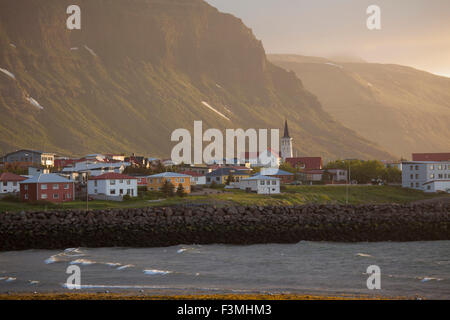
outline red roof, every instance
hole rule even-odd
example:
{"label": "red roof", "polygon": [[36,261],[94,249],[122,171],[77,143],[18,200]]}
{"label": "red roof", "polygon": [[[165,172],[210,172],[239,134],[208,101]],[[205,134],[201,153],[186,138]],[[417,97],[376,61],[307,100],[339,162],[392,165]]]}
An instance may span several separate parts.
{"label": "red roof", "polygon": [[126,179],[133,179],[137,180],[137,178],[122,174],[116,173],[107,173],[97,176],[90,177],[89,180],[110,180],[117,179],[121,180]]}
{"label": "red roof", "polygon": [[412,161],[450,161],[450,153],[413,153],[412,156]]}
{"label": "red roof", "polygon": [[0,181],[23,181],[27,179],[21,176],[9,172],[5,172],[0,174]]}
{"label": "red roof", "polygon": [[321,157],[297,157],[293,158],[286,158],[286,160],[285,161],[295,168],[298,167],[303,167],[304,165],[304,169],[308,170],[317,169],[321,170],[323,166]]}
{"label": "red roof", "polygon": [[203,176],[205,175],[197,172],[191,171],[184,171],[179,173],[195,177]]}

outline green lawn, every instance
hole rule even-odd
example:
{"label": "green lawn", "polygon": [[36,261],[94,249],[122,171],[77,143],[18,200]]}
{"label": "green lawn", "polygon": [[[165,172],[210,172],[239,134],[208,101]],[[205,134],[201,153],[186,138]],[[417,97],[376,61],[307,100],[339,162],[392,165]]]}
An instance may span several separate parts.
{"label": "green lawn", "polygon": [[[259,195],[238,190],[227,190],[217,194],[188,196],[184,198],[175,197],[159,201],[150,201],[146,199],[135,199],[128,201],[119,202],[107,201],[89,201],[89,209],[124,208],[136,208],[154,206],[165,206],[182,203],[203,204],[208,204],[220,206],[237,204],[240,205],[290,205],[310,203],[327,203],[346,204],[347,186],[288,186],[284,193],[276,195]],[[349,204],[380,203],[407,203],[413,201],[445,196],[441,194],[427,194],[420,191],[391,186],[351,186],[348,188]],[[57,205],[28,204],[26,203],[6,201],[0,201],[0,212],[9,211],[35,211],[55,209],[86,209],[86,202],[78,201]]]}

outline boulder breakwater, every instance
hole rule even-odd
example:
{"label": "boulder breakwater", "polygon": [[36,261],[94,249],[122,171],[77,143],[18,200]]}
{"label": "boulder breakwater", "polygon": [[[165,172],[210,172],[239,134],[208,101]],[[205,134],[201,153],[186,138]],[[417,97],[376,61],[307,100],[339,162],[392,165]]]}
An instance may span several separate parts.
{"label": "boulder breakwater", "polygon": [[0,212],[0,250],[49,249],[59,249],[73,247],[156,247],[183,244],[211,244],[216,243],[233,244],[280,243],[294,243],[302,240],[313,241],[330,241],[349,242],[450,240],[450,204],[432,204],[400,205],[393,204],[379,205],[312,205],[277,207],[242,206],[219,208],[208,206],[182,207],[154,207],[130,209],[118,209],[91,211],[73,210],[38,212]]}

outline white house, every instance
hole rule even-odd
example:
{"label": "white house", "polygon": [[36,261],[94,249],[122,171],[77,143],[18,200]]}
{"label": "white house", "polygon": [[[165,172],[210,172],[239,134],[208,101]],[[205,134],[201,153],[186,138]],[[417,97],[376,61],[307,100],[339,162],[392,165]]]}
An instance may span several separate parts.
{"label": "white house", "polygon": [[280,194],[280,178],[269,177],[261,175],[256,175],[249,178],[243,179],[233,184],[234,186],[238,187],[242,190],[257,192],[259,194]]}
{"label": "white house", "polygon": [[90,177],[88,181],[88,195],[102,195],[110,197],[123,197],[124,195],[128,195],[132,197],[138,196],[137,185],[137,178],[126,175],[110,172],[112,173],[106,173],[98,176]]}
{"label": "white house", "polygon": [[0,174],[0,194],[15,193],[19,193],[20,191],[20,182],[28,179],[25,179],[27,178],[12,173],[6,172]]}
{"label": "white house", "polygon": [[[415,189],[430,192],[434,192],[445,189],[446,181],[450,180],[450,161],[407,161],[402,163],[402,187]],[[437,183],[429,184],[431,182],[435,182]]]}

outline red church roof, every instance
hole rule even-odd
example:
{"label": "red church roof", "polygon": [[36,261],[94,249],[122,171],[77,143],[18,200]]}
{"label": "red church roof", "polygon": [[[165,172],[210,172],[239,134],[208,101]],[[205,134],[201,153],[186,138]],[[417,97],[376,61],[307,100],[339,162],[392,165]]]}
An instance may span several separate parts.
{"label": "red church roof", "polygon": [[21,176],[9,172],[5,172],[0,174],[0,181],[23,181],[27,179]]}
{"label": "red church roof", "polygon": [[127,175],[116,173],[110,172],[112,173],[107,173],[97,176],[90,177],[89,180],[111,180],[115,179],[122,180],[129,179],[133,179],[137,180],[137,177],[132,177]]}
{"label": "red church roof", "polygon": [[450,153],[413,153],[412,156],[412,160],[415,161],[450,161]]}
{"label": "red church roof", "polygon": [[292,167],[300,167],[300,168],[304,166],[304,169],[309,170],[319,169],[319,170],[323,168],[322,158],[320,157],[296,157],[294,158],[286,158],[285,162],[289,163]]}

